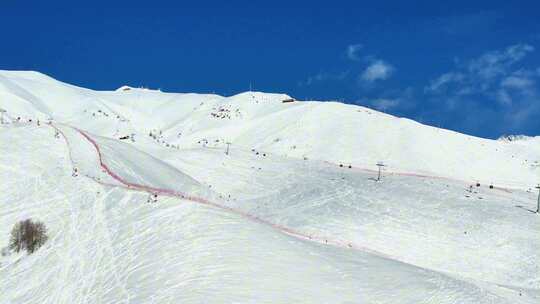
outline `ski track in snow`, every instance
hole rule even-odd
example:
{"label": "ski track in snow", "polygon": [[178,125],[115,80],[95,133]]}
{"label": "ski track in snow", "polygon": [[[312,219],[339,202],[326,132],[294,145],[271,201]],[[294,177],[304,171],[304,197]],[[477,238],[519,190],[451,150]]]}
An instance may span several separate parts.
{"label": "ski track in snow", "polygon": [[[277,224],[243,211],[199,197],[169,189],[154,187],[136,183],[130,183],[116,173],[104,162],[100,145],[85,131],[68,125],[60,124],[66,127],[73,129],[94,147],[102,171],[119,184],[105,182],[97,177],[85,176],[98,183],[110,187],[117,187],[125,189],[170,197],[174,197],[209,206],[240,216],[254,222],[268,226],[283,233],[300,239],[343,248],[357,250],[374,254],[378,256],[422,268],[423,267],[405,262],[399,258],[373,250],[361,245],[334,238],[315,235],[309,235],[282,225]],[[111,237],[105,223],[101,217],[106,197],[113,191],[109,190],[94,205],[96,217],[93,223],[96,229],[103,230],[105,238],[104,242],[110,247],[97,251],[96,256],[86,257],[94,262],[86,262],[83,258],[77,258],[83,265],[79,267],[78,271],[82,272],[84,268],[93,268],[97,271],[102,255],[113,253]],[[126,287],[126,280],[128,276],[121,278],[116,275],[115,266],[115,260],[119,257],[114,257],[111,261],[109,267],[113,268],[112,279],[129,302],[130,295]],[[70,162],[73,167],[77,167],[70,141],[64,132],[53,123],[43,124],[55,129],[63,138],[66,143]],[[78,262],[69,258],[77,254],[70,252],[64,256],[70,261],[67,265],[61,269],[59,275],[68,275],[65,271]],[[478,280],[473,280],[454,274],[437,271],[443,275],[466,281],[475,282]],[[84,284],[83,289],[87,289],[94,284],[96,276],[88,278],[88,284]],[[76,227],[72,227],[71,236],[78,238],[73,241],[78,243],[85,242],[73,233]],[[412,174],[398,174],[428,178],[432,176]],[[437,277],[440,281],[435,284],[443,289],[440,283],[443,282],[442,277]],[[437,292],[433,291],[432,297],[436,297]],[[89,297],[89,293],[82,293],[85,297]],[[127,252],[127,258],[134,253]],[[100,290],[101,293],[107,293],[107,290]],[[490,283],[501,287],[505,287],[495,283]],[[367,171],[375,172],[377,171],[365,169]],[[101,286],[101,289],[106,288],[108,286]],[[91,263],[91,267],[84,263]],[[359,170],[364,170],[360,168],[353,168]],[[429,303],[428,297],[425,303]]]}
{"label": "ski track in snow", "polygon": [[[389,175],[404,176],[423,178],[436,179],[464,183],[472,185],[476,184],[476,182],[463,180],[449,177],[439,176],[433,175],[423,174],[408,172],[388,172]],[[336,163],[328,161],[323,162],[333,166],[340,167],[338,166],[343,165],[344,170],[345,169],[360,172],[378,173],[378,171],[376,170],[365,168],[356,167],[352,166],[353,167],[347,169],[345,165]],[[511,188],[493,186],[493,189],[506,192],[507,193],[512,193]],[[384,171],[381,171],[381,176],[384,176]]]}
{"label": "ski track in snow", "polygon": [[[402,260],[398,257],[377,251],[355,243],[333,238],[304,233],[285,226],[273,223],[267,220],[246,212],[202,198],[169,189],[160,188],[134,183],[128,182],[113,171],[103,160],[101,149],[98,143],[87,133],[79,128],[63,124],[64,125],[75,130],[88,141],[92,144],[96,151],[101,168],[111,177],[120,183],[120,185],[106,183],[91,177],[90,178],[101,184],[112,187],[119,187],[134,191],[139,191],[187,200],[196,203],[213,207],[234,214],[238,215],[251,221],[268,226],[285,234],[304,240],[353,250],[357,250],[373,254],[388,259],[411,265],[422,269],[431,270],[418,265],[414,265]],[[392,172],[391,174],[424,178],[432,178],[467,183],[466,181],[440,176],[434,176],[412,173],[398,173]],[[460,280],[469,281],[468,278],[454,274],[438,271],[443,275],[449,276]],[[50,126],[59,131],[62,135],[69,148],[69,140],[62,131],[51,123]],[[361,168],[353,168],[357,170],[367,172],[376,172],[378,171]],[[512,193],[510,190],[503,188],[494,188],[508,193]],[[492,282],[483,282],[486,283],[500,285]],[[126,289],[124,289],[128,298],[129,296]],[[437,294],[434,290],[433,298]],[[72,156],[70,151],[70,160]],[[330,162],[325,163],[332,164]]]}
{"label": "ski track in snow", "polygon": [[[281,232],[301,239],[338,247],[359,250],[404,263],[409,264],[398,257],[390,255],[374,250],[362,245],[344,240],[304,233],[285,226],[274,223],[249,213],[221,204],[209,201],[207,199],[168,189],[154,187],[136,183],[132,183],[127,181],[113,171],[103,160],[101,149],[98,143],[86,132],[76,127],[61,123],[63,125],[76,131],[89,142],[92,144],[96,151],[101,169],[108,175],[121,184],[114,184],[101,181],[99,178],[86,176],[101,184],[112,187],[121,187],[129,190],[140,191],[152,194],[157,194],[163,196],[174,197],[209,206],[223,210],[227,212],[235,214],[247,219],[273,228]],[[431,178],[459,182],[468,184],[472,183],[466,181],[447,177],[413,173],[401,172],[392,172],[389,174],[404,176],[409,176],[423,178]],[[73,166],[75,167],[69,141],[67,137],[63,131],[52,123],[47,124],[52,127],[60,133],[68,146],[69,156]],[[375,170],[353,167],[352,170],[367,172],[378,172]],[[511,190],[505,188],[494,187],[494,188],[511,194]],[[339,165],[328,161],[323,162],[335,166]],[[418,265],[413,266],[420,267]]]}
{"label": "ski track in snow", "polygon": [[[104,163],[101,150],[97,142],[89,135],[84,131],[75,127],[64,124],[63,125],[77,131],[82,136],[93,145],[97,153],[100,165],[104,172],[105,172],[116,181],[120,183],[119,185],[104,182],[94,177],[87,176],[102,185],[113,187],[121,187],[130,190],[146,192],[150,194],[156,194],[170,197],[174,197],[217,208],[240,216],[254,222],[265,225],[291,236],[306,240],[323,244],[336,246],[338,247],[359,250],[377,255],[385,258],[407,263],[402,261],[397,257],[373,250],[367,247],[343,240],[304,233],[282,225],[276,224],[254,215],[228,206],[213,202],[203,198],[190,195],[185,193],[179,192],[169,189],[165,189],[134,183],[128,182],[110,169],[108,165]],[[47,124],[60,133],[68,146],[69,156],[73,166],[75,166],[72,155],[69,140],[63,131],[52,123]]]}

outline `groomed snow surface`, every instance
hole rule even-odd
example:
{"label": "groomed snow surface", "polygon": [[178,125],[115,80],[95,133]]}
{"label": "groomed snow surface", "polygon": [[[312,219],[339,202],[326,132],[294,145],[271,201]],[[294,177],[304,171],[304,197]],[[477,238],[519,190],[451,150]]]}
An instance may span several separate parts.
{"label": "groomed snow surface", "polygon": [[[45,222],[49,232],[49,241],[31,256],[23,253],[0,256],[0,303],[537,303],[540,299],[540,215],[536,215],[536,185],[540,180],[540,137],[506,141],[492,141],[434,128],[360,107],[333,103],[305,102],[282,103],[286,95],[249,92],[230,97],[196,94],[175,94],[125,87],[113,92],[92,91],[64,84],[39,73],[0,71],[0,108],[4,110],[0,134],[0,247],[8,246],[10,230],[16,222],[30,217]],[[377,161],[387,164],[381,182],[375,182]]]}

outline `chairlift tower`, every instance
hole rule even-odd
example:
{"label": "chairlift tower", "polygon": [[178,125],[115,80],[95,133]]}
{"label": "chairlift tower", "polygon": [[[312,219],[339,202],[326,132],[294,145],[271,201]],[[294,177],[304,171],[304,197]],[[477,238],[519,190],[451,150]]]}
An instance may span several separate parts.
{"label": "chairlift tower", "polygon": [[379,162],[376,164],[378,167],[378,176],[377,181],[380,181],[381,179],[381,173],[382,167],[384,167],[386,166],[382,163],[384,162]]}
{"label": "chairlift tower", "polygon": [[228,155],[229,155],[229,152],[231,143],[230,142],[226,142],[227,148],[225,154]]}
{"label": "chairlift tower", "polygon": [[2,108],[0,108],[0,123],[3,124],[4,124],[4,113],[8,112]]}
{"label": "chairlift tower", "polygon": [[536,213],[539,214],[540,212],[540,184],[536,187],[539,191],[539,192],[537,204],[537,208]]}

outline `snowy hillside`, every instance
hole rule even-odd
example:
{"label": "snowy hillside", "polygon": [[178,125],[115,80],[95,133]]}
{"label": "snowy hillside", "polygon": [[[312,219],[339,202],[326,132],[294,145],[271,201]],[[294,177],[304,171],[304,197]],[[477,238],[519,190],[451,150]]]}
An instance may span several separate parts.
{"label": "snowy hillside", "polygon": [[81,128],[104,136],[119,137],[134,134],[141,140],[150,140],[149,134],[157,135],[163,145],[177,146],[183,149],[199,147],[204,144],[223,147],[227,141],[239,148],[249,149],[253,148],[291,157],[323,160],[334,163],[374,169],[377,162],[383,161],[391,172],[414,172],[511,187],[527,188],[538,182],[540,174],[537,168],[540,164],[540,144],[539,140],[510,142],[492,141],[422,125],[410,120],[391,116],[362,107],[332,102],[301,102],[283,103],[289,96],[282,94],[271,94],[248,92],[229,97],[205,94],[175,94],[145,89],[138,89],[125,86],[114,92],[103,92],[88,90],[65,84],[39,73],[3,71],[0,75],[0,106],[13,118],[20,116],[23,121],[30,118],[51,119],[74,124]]}
{"label": "snowy hillside", "polygon": [[[540,181],[540,137],[523,140],[487,140],[427,126],[362,107],[332,102],[291,101],[288,95],[248,92],[229,97],[207,94],[178,94],[124,86],[115,91],[95,91],[68,85],[36,72],[0,71],[0,108],[2,112],[0,163],[0,186],[0,247],[7,246],[12,225],[29,217],[42,220],[49,229],[49,241],[33,255],[11,253],[0,257],[0,295],[8,303],[447,303],[537,303],[540,299],[540,216],[536,215],[536,186]],[[385,162],[382,182],[376,182],[376,162]]]}

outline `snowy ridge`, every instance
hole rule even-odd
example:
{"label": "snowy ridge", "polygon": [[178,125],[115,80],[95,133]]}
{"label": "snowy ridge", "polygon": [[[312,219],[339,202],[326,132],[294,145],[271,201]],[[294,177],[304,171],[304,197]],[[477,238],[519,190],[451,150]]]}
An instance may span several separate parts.
{"label": "snowy ridge", "polygon": [[253,148],[290,157],[315,159],[359,167],[376,169],[375,163],[382,161],[386,163],[388,172],[414,172],[427,175],[445,176],[467,181],[498,186],[527,189],[540,180],[539,166],[540,142],[536,140],[523,142],[519,145],[510,145],[504,142],[483,139],[422,125],[410,120],[398,118],[361,107],[331,102],[301,102],[281,103],[290,97],[283,94],[271,94],[248,92],[229,97],[203,94],[177,94],[134,89],[126,91],[110,92],[91,91],[64,84],[38,73],[2,71],[0,81],[5,87],[0,92],[0,105],[10,116],[24,119],[49,118],[78,125],[82,129],[104,136],[116,138],[133,133],[139,140],[148,139],[149,132],[160,133],[158,143],[185,149],[199,147],[204,142],[211,146],[225,147],[225,141],[248,150]]}

